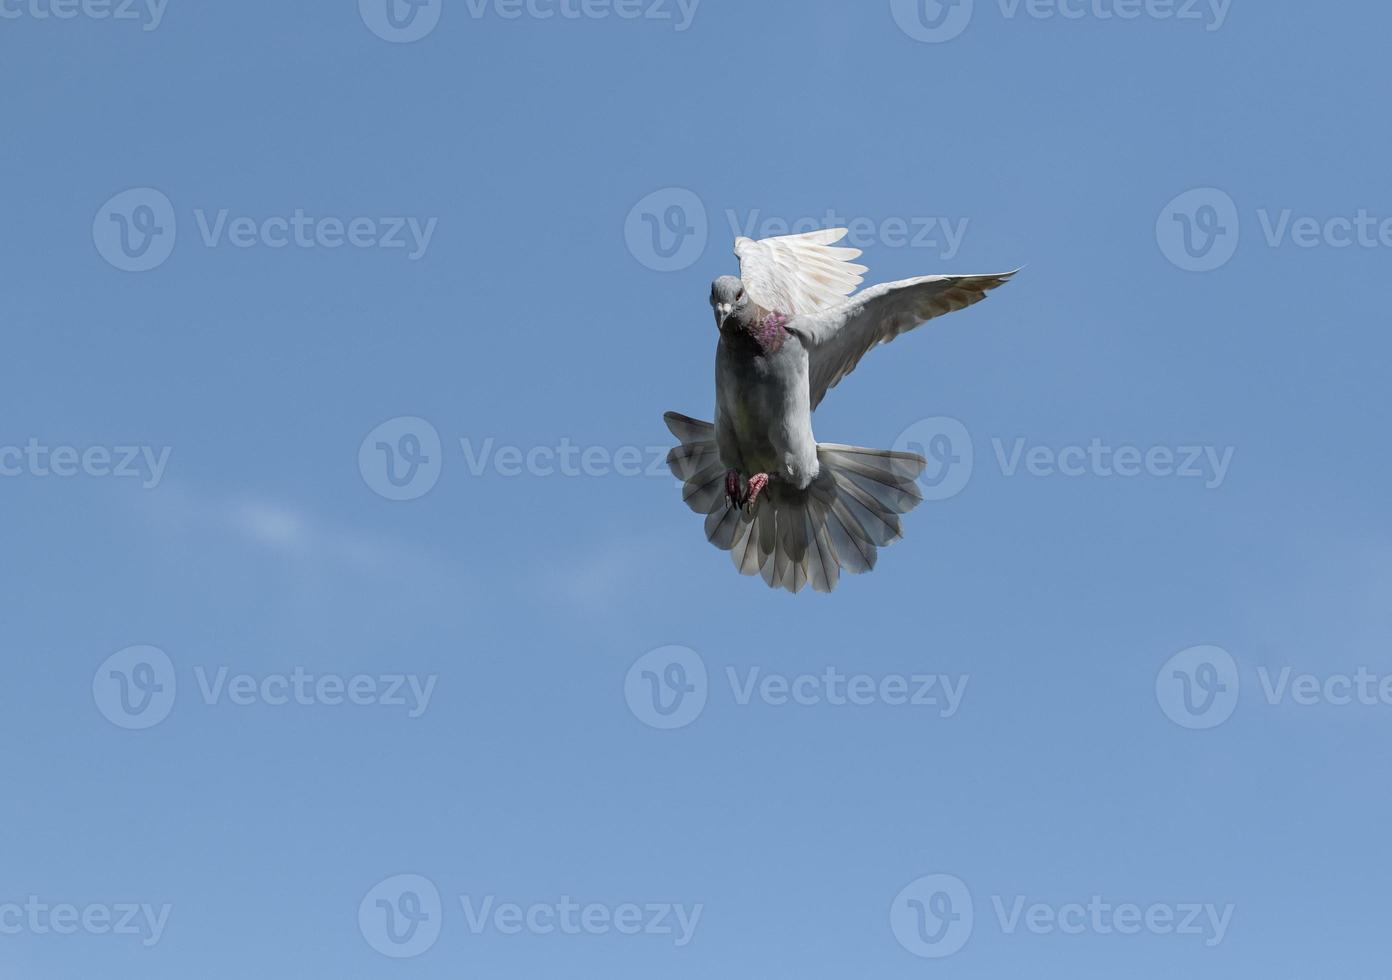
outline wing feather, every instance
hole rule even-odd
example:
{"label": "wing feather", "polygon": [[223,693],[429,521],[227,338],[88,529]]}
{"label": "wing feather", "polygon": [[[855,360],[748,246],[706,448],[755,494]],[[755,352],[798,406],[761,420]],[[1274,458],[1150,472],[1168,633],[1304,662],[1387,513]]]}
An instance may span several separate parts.
{"label": "wing feather", "polygon": [[743,236],[735,241],[735,253],[741,263],[741,278],[750,297],[765,310],[781,312],[791,316],[816,313],[839,305],[859,286],[867,269],[852,262],[862,253],[857,249],[833,246],[848,234],[847,229],[829,229],[756,241]]}
{"label": "wing feather", "polygon": [[802,339],[808,348],[811,403],[814,409],[829,390],[854,369],[864,355],[876,345],[885,343],[935,317],[962,309],[981,301],[987,292],[1007,282],[1016,272],[986,275],[921,277],[869,288],[834,308],[797,316],[787,328]]}

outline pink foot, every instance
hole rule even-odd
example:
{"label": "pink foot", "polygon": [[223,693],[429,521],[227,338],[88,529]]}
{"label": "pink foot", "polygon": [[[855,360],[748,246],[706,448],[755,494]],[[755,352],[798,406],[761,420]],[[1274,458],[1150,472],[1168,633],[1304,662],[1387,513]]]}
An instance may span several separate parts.
{"label": "pink foot", "polygon": [[748,488],[744,506],[748,512],[753,513],[759,497],[770,481],[769,474],[759,473],[750,477],[748,481]]}
{"label": "pink foot", "polygon": [[742,498],[741,478],[738,471],[731,469],[725,474],[725,489],[728,503],[732,507],[740,506]]}

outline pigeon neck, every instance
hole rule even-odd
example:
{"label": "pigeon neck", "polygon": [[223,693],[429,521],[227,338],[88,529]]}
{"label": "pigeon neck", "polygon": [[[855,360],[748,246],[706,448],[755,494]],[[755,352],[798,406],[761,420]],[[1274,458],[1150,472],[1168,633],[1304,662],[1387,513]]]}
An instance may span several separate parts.
{"label": "pigeon neck", "polygon": [[788,337],[787,325],[791,318],[782,312],[760,310],[748,328],[749,334],[765,355],[772,355],[779,351]]}

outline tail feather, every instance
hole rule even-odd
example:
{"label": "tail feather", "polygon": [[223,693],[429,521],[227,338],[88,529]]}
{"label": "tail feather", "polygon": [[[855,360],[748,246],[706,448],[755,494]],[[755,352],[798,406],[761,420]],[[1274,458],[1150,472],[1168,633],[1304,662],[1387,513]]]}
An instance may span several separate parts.
{"label": "tail feather", "polygon": [[838,499],[831,504],[827,522],[827,526],[833,547],[843,568],[850,574],[860,574],[873,570],[877,557],[877,548],[856,520],[847,510],[844,503]]}
{"label": "tail feather", "polygon": [[737,508],[730,507],[727,501],[722,497],[718,504],[708,514],[705,523],[706,534],[709,541],[722,550],[731,550],[734,546],[736,534],[741,528],[741,511]]}
{"label": "tail feather", "polygon": [[780,585],[792,593],[800,592],[809,582],[809,573],[807,560],[808,542],[803,511],[806,503],[798,498],[796,490],[784,493],[774,492],[765,503],[773,506],[777,513],[781,540],[787,556],[788,563]]}
{"label": "tail feather", "polygon": [[685,444],[675,447],[668,454],[667,459],[669,466],[680,479],[689,480],[719,463],[718,453],[714,442],[709,442]]}
{"label": "tail feather", "polygon": [[923,500],[916,482],[926,464],[922,457],[905,453],[828,444],[817,447],[821,472],[807,489],[798,490],[775,481],[770,484],[751,515],[729,504],[724,491],[724,468],[720,461],[713,425],[670,412],[665,423],[682,443],[668,454],[669,466],[683,484],[683,498],[694,511],[705,514],[706,537],[717,547],[731,552],[731,559],[742,575],[760,575],[769,586],[796,593],[809,585],[816,591],[831,592],[839,582],[841,573],[860,574],[874,569],[879,549],[902,537],[901,517]]}
{"label": "tail feather", "polygon": [[[780,527],[776,507],[766,507],[766,531],[761,537],[760,546],[764,559],[760,570],[765,583],[773,588],[782,588],[785,579],[791,581],[791,561],[788,549],[784,541],[785,535]],[[786,524],[787,520],[786,516],[780,522]]]}
{"label": "tail feather", "polygon": [[838,556],[832,545],[827,530],[827,512],[825,506],[814,496],[809,496],[803,511],[803,515],[808,543],[807,565],[809,572],[809,581],[815,591],[830,593],[839,582],[840,566]]}
{"label": "tail feather", "polygon": [[856,519],[871,541],[878,547],[888,546],[902,537],[902,528],[897,515],[884,507],[873,497],[853,481],[838,474],[835,479],[840,492],[840,499],[844,501],[848,510]]}
{"label": "tail feather", "polygon": [[915,485],[907,490],[901,487],[882,483],[854,470],[837,470],[838,478],[854,485],[877,504],[882,511],[890,515],[896,515],[906,513],[914,508],[923,498]]}
{"label": "tail feather", "polygon": [[761,513],[751,517],[745,517],[741,519],[739,527],[736,532],[735,542],[731,550],[732,558],[737,569],[744,575],[758,574],[763,556],[760,550],[757,524],[765,516]]}
{"label": "tail feather", "polygon": [[674,436],[684,445],[706,442],[714,443],[715,436],[713,424],[695,419],[675,412],[669,412],[664,415],[664,421]]}
{"label": "tail feather", "polygon": [[786,566],[786,554],[780,564],[779,555],[776,508],[763,508],[759,513],[757,518],[759,566],[759,573],[769,587],[777,587]]}
{"label": "tail feather", "polygon": [[708,514],[724,497],[724,469],[717,466],[714,471],[704,470],[699,472],[685,483],[682,496],[690,509],[697,513]]}

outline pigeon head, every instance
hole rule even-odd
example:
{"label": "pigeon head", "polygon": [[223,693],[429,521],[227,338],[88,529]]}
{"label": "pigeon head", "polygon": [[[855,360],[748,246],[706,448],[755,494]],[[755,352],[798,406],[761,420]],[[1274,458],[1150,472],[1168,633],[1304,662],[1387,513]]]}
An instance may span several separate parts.
{"label": "pigeon head", "polygon": [[723,328],[727,320],[733,317],[740,319],[742,314],[752,309],[752,301],[748,296],[742,281],[737,277],[726,275],[713,282],[710,300],[718,327]]}

